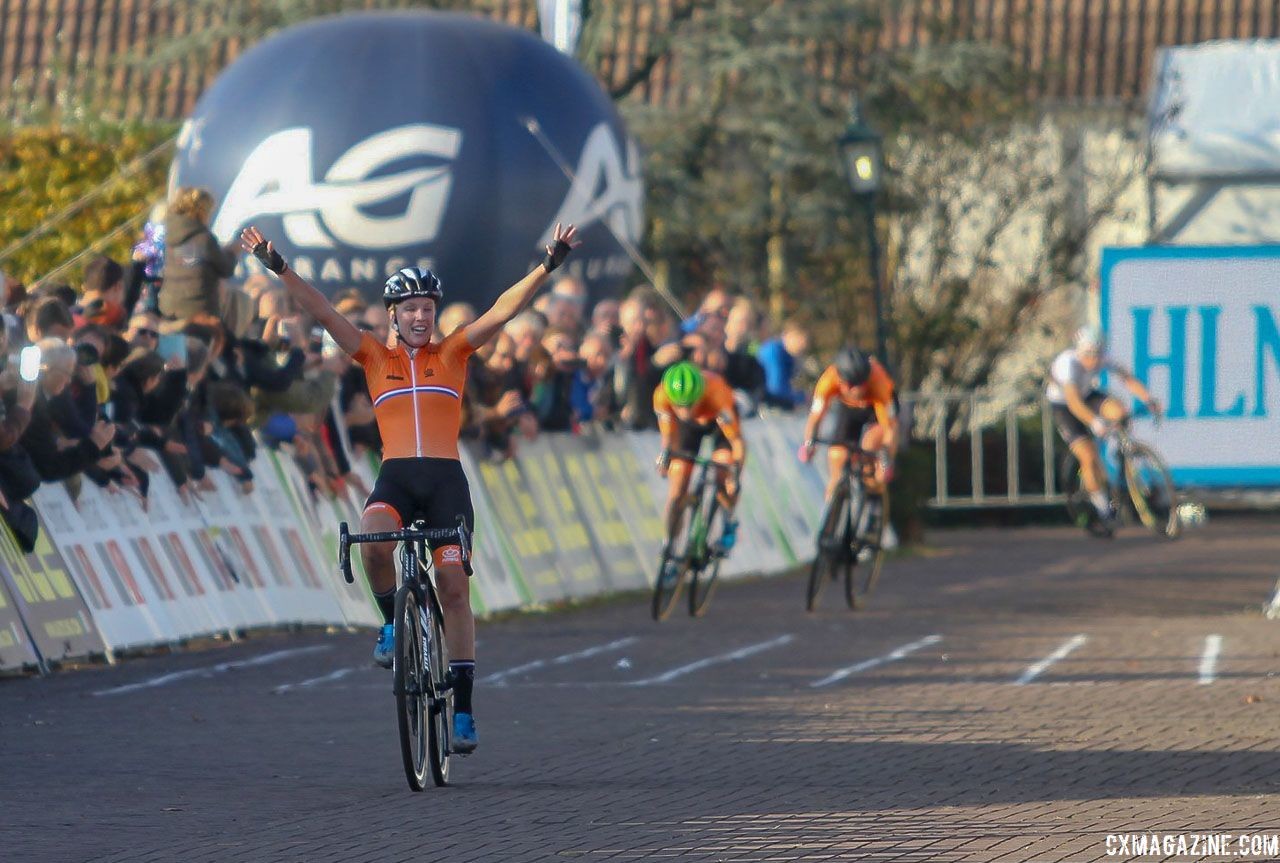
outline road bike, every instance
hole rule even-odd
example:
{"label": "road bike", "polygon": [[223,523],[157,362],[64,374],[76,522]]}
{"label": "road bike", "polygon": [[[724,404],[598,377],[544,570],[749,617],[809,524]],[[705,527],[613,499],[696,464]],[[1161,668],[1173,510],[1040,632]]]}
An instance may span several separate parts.
{"label": "road bike", "polygon": [[688,492],[679,503],[678,526],[676,534],[668,538],[660,562],[654,585],[651,610],[654,621],[663,621],[670,615],[685,579],[689,582],[688,609],[690,616],[699,617],[704,614],[717,583],[721,563],[727,553],[720,544],[727,515],[719,497],[715,473],[729,468],[712,460],[685,453],[673,453],[672,458],[691,462],[694,470]]}
{"label": "road bike", "polygon": [[[1111,431],[1098,441],[1107,474],[1108,494],[1116,513],[1122,516],[1130,514],[1153,533],[1164,538],[1175,539],[1182,533],[1177,494],[1169,470],[1153,447],[1133,438],[1127,420],[1112,427]],[[1098,514],[1084,486],[1082,470],[1074,454],[1069,451],[1064,454],[1061,471],[1065,484],[1064,491],[1068,513],[1073,522],[1082,527],[1092,535],[1105,538],[1113,535],[1114,528]],[[1106,443],[1111,443],[1112,458],[1108,458]]]}
{"label": "road bike", "polygon": [[[889,499],[887,489],[874,494],[867,489],[864,476],[876,466],[878,454],[860,449],[850,448],[841,478],[823,512],[806,594],[806,609],[811,612],[815,610],[818,598],[826,582],[843,579],[845,600],[850,610],[864,607],[879,579],[885,555],[884,540],[885,528],[888,523]],[[833,441],[817,441],[829,445]]]}
{"label": "road bike", "polygon": [[458,543],[464,564],[470,559],[470,536],[461,515],[455,529],[427,529],[421,520],[397,531],[360,534],[349,533],[347,522],[341,522],[339,534],[339,564],[347,583],[354,583],[350,559],[350,546],[364,543],[399,542],[400,585],[394,597],[394,631],[393,690],[396,700],[400,743],[406,777],[412,790],[424,791],[428,771],[436,787],[448,784],[453,716],[452,682],[449,678],[443,614],[434,580],[434,570],[429,542]]}

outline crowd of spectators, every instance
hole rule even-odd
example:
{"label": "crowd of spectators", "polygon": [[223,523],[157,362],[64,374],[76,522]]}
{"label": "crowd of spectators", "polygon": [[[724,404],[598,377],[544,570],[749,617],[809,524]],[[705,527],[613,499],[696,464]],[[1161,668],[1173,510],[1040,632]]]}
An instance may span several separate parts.
{"label": "crowd of spectators", "polygon": [[[26,501],[42,482],[65,482],[74,497],[84,481],[146,501],[152,475],[165,470],[185,500],[213,491],[211,471],[225,471],[246,494],[254,485],[253,463],[258,446],[282,447],[301,465],[315,494],[339,492],[347,483],[365,491],[351,461],[381,448],[363,371],[297,309],[279,283],[262,274],[234,284],[238,251],[218,243],[208,226],[215,202],[203,189],[180,189],[162,212],[156,213],[127,265],[99,256],[88,260],[80,286],[50,282],[29,288],[2,275],[4,327],[0,327],[0,510],[26,548],[34,543],[36,519]],[[790,322],[769,339],[753,301],[714,287],[693,314],[680,321],[652,287],[636,287],[624,300],[600,299],[590,308],[587,285],[566,275],[473,355],[464,400],[462,437],[479,443],[486,458],[513,457],[519,442],[545,432],[656,429],[651,397],[666,366],[686,358],[727,377],[746,416],[765,405],[790,411],[806,400],[793,377],[809,346],[803,328]],[[335,306],[357,326],[385,342],[391,337],[387,310],[354,288],[334,296]],[[438,339],[475,320],[475,308],[454,302],[439,310]],[[39,376],[30,382],[18,375],[18,353],[29,344],[40,349]]]}

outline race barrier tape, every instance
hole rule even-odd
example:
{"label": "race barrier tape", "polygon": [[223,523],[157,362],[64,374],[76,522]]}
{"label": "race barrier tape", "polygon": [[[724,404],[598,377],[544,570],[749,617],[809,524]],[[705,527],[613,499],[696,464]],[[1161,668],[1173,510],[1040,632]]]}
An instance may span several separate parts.
{"label": "race barrier tape", "polygon": [[[232,477],[213,471],[214,490],[186,500],[164,474],[153,475],[146,505],[131,493],[109,493],[85,481],[74,500],[64,484],[43,485],[32,499],[42,525],[36,549],[24,556],[7,525],[0,521],[0,669],[47,668],[49,664],[267,627],[302,625],[370,627],[380,624],[358,554],[351,555],[357,583],[348,585],[338,572],[336,551],[339,522],[358,528],[365,497],[376,479],[377,462],[358,458],[352,470],[359,479],[334,496],[316,494],[292,459],[264,448],[254,465],[255,489],[246,495]],[[665,533],[663,513],[668,486],[653,467],[659,444],[657,432],[602,433],[591,430],[579,435],[549,435],[519,443],[518,458],[496,462],[469,442],[460,447],[475,510],[473,606],[479,615],[651,587]],[[800,465],[794,454],[803,436],[803,418],[772,416],[743,423],[749,454],[738,511],[738,543],[720,570],[726,579],[781,571],[811,557],[820,512],[826,465]]]}

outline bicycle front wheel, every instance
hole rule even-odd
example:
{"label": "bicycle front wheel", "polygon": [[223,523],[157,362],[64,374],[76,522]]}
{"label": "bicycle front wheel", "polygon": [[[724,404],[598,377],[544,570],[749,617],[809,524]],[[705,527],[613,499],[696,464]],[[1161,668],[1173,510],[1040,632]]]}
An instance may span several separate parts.
{"label": "bicycle front wheel", "polygon": [[1148,446],[1135,443],[1125,459],[1124,468],[1126,482],[1134,510],[1142,524],[1157,535],[1174,540],[1180,535],[1181,525],[1177,510],[1177,498],[1171,475],[1158,454]]}
{"label": "bicycle front wheel", "polygon": [[718,500],[713,497],[703,524],[701,546],[697,551],[697,560],[693,562],[690,571],[690,583],[688,597],[688,608],[690,616],[699,617],[704,614],[717,584],[718,574],[724,553],[720,546],[726,515]]}
{"label": "bicycle front wheel", "polygon": [[429,721],[428,725],[429,765],[435,786],[445,786],[449,780],[451,727],[453,718],[453,695],[448,676],[448,658],[442,612],[433,595],[429,593],[429,609],[423,612],[427,638],[426,662]]}
{"label": "bicycle front wheel", "polygon": [[848,555],[847,528],[848,516],[847,512],[849,500],[846,486],[843,481],[836,489],[832,498],[825,509],[815,549],[815,556],[811,567],[806,598],[806,609],[810,612],[814,611],[821,591],[827,580],[838,577],[839,570]]}
{"label": "bicycle front wheel", "polygon": [[412,589],[404,584],[396,594],[394,609],[394,635],[393,684],[397,707],[397,718],[404,769],[410,788],[415,791],[424,791],[428,759],[428,723],[427,672],[424,661],[424,635],[418,601]]}
{"label": "bicycle front wheel", "polygon": [[680,506],[678,529],[675,536],[670,537],[662,555],[655,580],[651,608],[652,617],[656,621],[663,621],[671,614],[689,566],[690,532],[694,503],[692,498],[687,498]]}
{"label": "bicycle front wheel", "polygon": [[856,534],[855,551],[845,571],[845,589],[846,601],[850,609],[859,609],[865,606],[879,579],[885,555],[884,536],[888,520],[889,496],[887,490],[877,495],[864,495],[860,513],[852,520]]}

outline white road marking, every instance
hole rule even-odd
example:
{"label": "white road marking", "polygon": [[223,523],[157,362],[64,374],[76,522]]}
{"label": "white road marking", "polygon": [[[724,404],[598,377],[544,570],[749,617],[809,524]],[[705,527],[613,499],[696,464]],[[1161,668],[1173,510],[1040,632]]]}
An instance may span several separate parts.
{"label": "white road marking", "polygon": [[770,640],[744,647],[729,653],[705,658],[670,670],[654,677],[628,682],[624,685],[641,686],[664,683],[701,669],[717,664],[739,660],[750,656],[791,642],[795,636],[786,634]]}
{"label": "white road marking", "polygon": [[356,671],[361,670],[367,666],[358,666],[339,669],[325,675],[304,680],[297,683],[284,684],[276,687],[273,691],[279,694],[298,688],[309,688],[319,684],[338,680]]}
{"label": "white road marking", "polygon": [[638,637],[632,636],[613,641],[549,659],[538,659],[507,669],[494,673],[486,678],[481,682],[505,685],[506,678],[550,665],[561,665],[600,654],[613,651],[629,645],[637,641]]}
{"label": "white road marking", "polygon": [[1064,658],[1087,641],[1087,637],[1083,634],[1076,634],[1061,645],[1057,649],[1040,661],[1032,665],[1015,681],[1015,685],[1024,685],[1032,681],[1052,665]]}
{"label": "white road marking", "polygon": [[193,677],[206,677],[236,669],[268,664],[296,656],[330,650],[332,645],[317,645],[276,651],[248,659],[225,662],[211,666],[169,673],[135,683],[94,692],[96,696],[120,694],[159,686]]}
{"label": "white road marking", "polygon": [[1212,684],[1216,677],[1216,667],[1223,640],[1222,636],[1215,634],[1206,637],[1204,651],[1201,658],[1199,669],[1199,684],[1203,685]]}
{"label": "white road marking", "polygon": [[811,687],[823,687],[839,681],[859,672],[884,664],[899,660],[922,648],[939,642],[943,637],[939,634],[933,634],[902,646],[882,656],[866,660],[845,668],[840,669],[821,679],[810,684]]}

